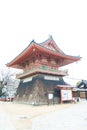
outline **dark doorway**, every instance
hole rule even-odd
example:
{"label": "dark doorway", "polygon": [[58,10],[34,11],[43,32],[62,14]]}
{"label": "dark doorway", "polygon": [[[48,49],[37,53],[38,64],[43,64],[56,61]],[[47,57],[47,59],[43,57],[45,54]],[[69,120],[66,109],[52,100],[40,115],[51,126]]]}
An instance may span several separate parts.
{"label": "dark doorway", "polygon": [[54,103],[60,103],[60,90],[58,88],[54,88]]}

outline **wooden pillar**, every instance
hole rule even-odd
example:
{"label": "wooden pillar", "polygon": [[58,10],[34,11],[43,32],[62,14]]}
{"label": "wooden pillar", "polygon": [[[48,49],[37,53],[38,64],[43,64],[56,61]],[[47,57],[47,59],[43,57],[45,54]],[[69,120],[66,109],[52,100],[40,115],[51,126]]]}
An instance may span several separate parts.
{"label": "wooden pillar", "polygon": [[80,97],[80,91],[77,91],[77,97]]}
{"label": "wooden pillar", "polygon": [[60,89],[60,103],[62,104],[63,103],[62,98],[62,94],[61,90],[63,89]]}
{"label": "wooden pillar", "polygon": [[87,101],[87,91],[85,91],[85,97]]}

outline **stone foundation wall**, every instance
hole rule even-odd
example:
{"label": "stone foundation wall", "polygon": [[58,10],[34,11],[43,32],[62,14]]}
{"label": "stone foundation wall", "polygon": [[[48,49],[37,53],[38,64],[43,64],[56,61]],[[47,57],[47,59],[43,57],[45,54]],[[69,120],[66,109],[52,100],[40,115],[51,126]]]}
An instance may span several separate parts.
{"label": "stone foundation wall", "polygon": [[48,104],[48,91],[53,91],[53,84],[49,83],[49,88],[48,86],[48,82],[47,84],[44,80],[40,79],[37,79],[32,82],[27,83],[29,84],[21,83],[20,83],[17,91],[17,95],[15,100],[20,102],[27,103],[35,105],[42,104]]}
{"label": "stone foundation wall", "polygon": [[[61,102],[60,101],[59,97],[60,98],[59,96],[58,98],[58,93],[56,97],[55,94],[54,90],[55,86],[59,84],[63,84],[64,85],[65,83],[62,77],[57,81],[51,80],[46,80],[42,77],[41,77],[42,75],[39,76],[35,77],[31,80],[33,81],[25,82],[21,81],[17,90],[17,95],[15,99],[17,102],[22,102],[24,103],[36,105],[41,104],[57,103]],[[50,97],[49,96],[50,92],[52,94],[53,92],[53,98],[51,101],[51,99],[49,100]]]}

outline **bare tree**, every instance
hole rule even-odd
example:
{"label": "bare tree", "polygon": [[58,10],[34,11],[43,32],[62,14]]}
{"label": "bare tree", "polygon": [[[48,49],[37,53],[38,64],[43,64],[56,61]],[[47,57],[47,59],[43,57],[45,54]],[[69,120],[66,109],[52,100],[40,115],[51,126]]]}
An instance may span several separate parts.
{"label": "bare tree", "polygon": [[10,70],[11,69],[6,70],[1,70],[0,74],[1,72],[1,78],[4,83],[7,82],[7,83],[11,81],[13,76],[13,74]]}
{"label": "bare tree", "polygon": [[4,68],[6,69],[1,69],[0,72],[0,95],[4,94],[2,92],[3,87],[8,84],[12,82],[15,82],[15,76],[14,78],[15,73],[10,69],[8,68]]}
{"label": "bare tree", "polygon": [[4,86],[2,81],[0,81],[0,97],[2,94],[2,90]]}

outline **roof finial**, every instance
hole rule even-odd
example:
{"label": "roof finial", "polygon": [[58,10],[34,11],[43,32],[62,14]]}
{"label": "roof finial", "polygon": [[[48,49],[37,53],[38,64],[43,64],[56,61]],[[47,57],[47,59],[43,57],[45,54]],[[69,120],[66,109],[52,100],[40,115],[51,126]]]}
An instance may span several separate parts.
{"label": "roof finial", "polygon": [[52,39],[52,35],[49,35],[49,38]]}
{"label": "roof finial", "polygon": [[34,39],[32,39],[32,42],[34,42]]}

